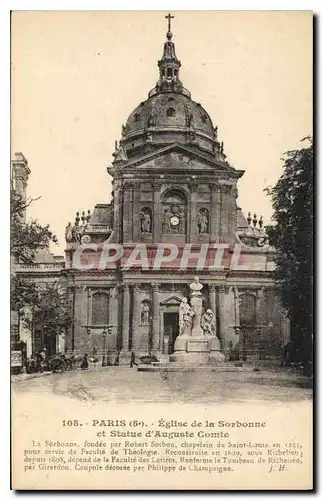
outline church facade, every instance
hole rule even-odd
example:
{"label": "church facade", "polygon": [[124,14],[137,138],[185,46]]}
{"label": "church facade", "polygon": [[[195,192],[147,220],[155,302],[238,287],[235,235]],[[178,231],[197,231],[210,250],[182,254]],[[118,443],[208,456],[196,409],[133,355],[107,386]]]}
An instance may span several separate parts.
{"label": "church facade", "polygon": [[[275,249],[268,246],[262,220],[255,215],[244,216],[237,204],[238,182],[244,172],[236,169],[227,161],[222,142],[218,139],[218,130],[201,104],[193,101],[180,79],[181,63],[176,55],[169,20],[169,25],[162,57],[158,62],[159,78],[155,87],[149,92],[147,100],[139,104],[122,127],[121,138],[116,144],[113,161],[107,170],[112,179],[113,190],[111,203],[96,205],[92,213],[78,213],[74,222],[66,227],[66,268],[64,272],[69,286],[71,306],[74,311],[75,323],[65,345],[66,350],[120,356],[120,362],[128,360],[132,350],[137,356],[151,352],[166,359],[174,350],[174,344],[179,332],[179,306],[184,297],[189,298],[189,286],[197,274],[203,286],[203,308],[212,310],[216,318],[216,332],[221,344],[221,349],[227,360],[273,359],[279,357],[289,337],[289,323],[279,303],[273,279]],[[105,245],[115,250],[122,249],[118,259],[107,258],[108,265],[101,266]],[[238,247],[239,265],[231,266]],[[156,256],[164,262],[156,265]],[[97,248],[101,253],[100,261],[97,257]]]}

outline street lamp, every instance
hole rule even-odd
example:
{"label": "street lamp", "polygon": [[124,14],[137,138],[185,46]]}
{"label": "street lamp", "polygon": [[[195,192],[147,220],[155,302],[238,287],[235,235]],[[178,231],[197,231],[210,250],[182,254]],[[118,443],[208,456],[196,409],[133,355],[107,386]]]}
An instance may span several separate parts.
{"label": "street lamp", "polygon": [[103,343],[103,350],[102,363],[102,367],[106,367],[107,366],[106,349],[106,338],[107,334],[112,334],[112,325],[108,325],[107,327],[107,331],[106,329],[103,329],[102,333]]}
{"label": "street lamp", "polygon": [[106,339],[107,331],[105,329],[102,331],[103,345],[103,350],[102,363],[102,367],[106,367],[106,356],[105,352],[106,346]]}

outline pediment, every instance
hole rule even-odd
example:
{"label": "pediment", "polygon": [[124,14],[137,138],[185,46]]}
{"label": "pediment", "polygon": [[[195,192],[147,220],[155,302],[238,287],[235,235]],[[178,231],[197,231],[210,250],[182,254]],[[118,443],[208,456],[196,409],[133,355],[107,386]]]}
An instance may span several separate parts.
{"label": "pediment", "polygon": [[174,144],[153,152],[140,158],[132,160],[122,167],[122,173],[137,171],[161,171],[167,173],[186,170],[192,172],[213,172],[218,171],[227,173],[236,176],[241,176],[243,172],[235,169],[227,164],[219,162],[205,154],[198,152],[180,144],[174,143]]}
{"label": "pediment", "polygon": [[174,305],[178,306],[181,302],[182,300],[183,299],[176,296],[172,296],[161,302],[161,305],[165,305],[169,306]]}

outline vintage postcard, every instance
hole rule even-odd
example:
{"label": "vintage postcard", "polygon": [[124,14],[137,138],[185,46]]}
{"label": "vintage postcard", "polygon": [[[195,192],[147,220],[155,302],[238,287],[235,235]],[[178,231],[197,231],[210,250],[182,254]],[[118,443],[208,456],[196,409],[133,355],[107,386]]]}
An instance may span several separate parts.
{"label": "vintage postcard", "polygon": [[312,69],[313,14],[309,11],[178,11],[174,12],[60,11],[13,11],[11,18],[11,385],[12,407],[12,489],[23,490],[312,490],[313,486],[312,387],[313,381],[312,253],[313,225]]}

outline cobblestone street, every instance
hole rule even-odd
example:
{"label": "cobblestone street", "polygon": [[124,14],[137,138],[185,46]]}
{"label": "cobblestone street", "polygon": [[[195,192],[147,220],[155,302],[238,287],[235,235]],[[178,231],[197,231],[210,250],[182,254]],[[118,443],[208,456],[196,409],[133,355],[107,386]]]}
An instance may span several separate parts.
{"label": "cobblestone street", "polygon": [[13,377],[12,384],[13,391],[18,395],[25,396],[29,393],[47,396],[54,395],[64,398],[76,399],[80,401],[127,403],[131,402],[182,403],[199,403],[266,402],[275,402],[283,404],[304,400],[309,400],[312,396],[311,382],[310,378],[283,371],[231,372],[192,372],[188,373],[178,372],[159,372],[151,373],[139,372],[128,367],[112,367],[102,368],[98,367],[85,372],[79,370],[26,379],[24,375]]}

